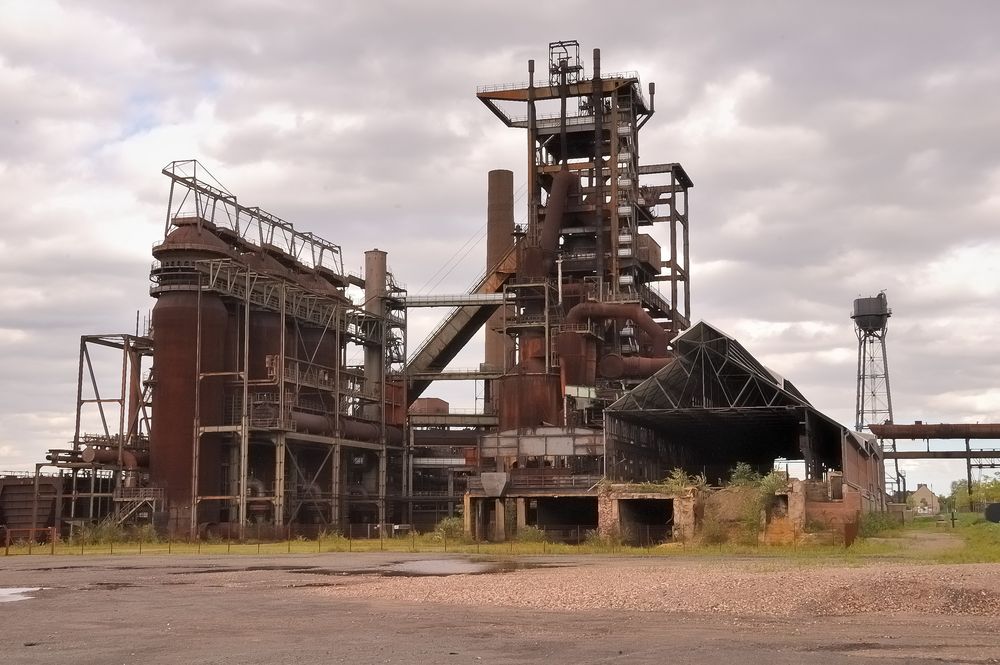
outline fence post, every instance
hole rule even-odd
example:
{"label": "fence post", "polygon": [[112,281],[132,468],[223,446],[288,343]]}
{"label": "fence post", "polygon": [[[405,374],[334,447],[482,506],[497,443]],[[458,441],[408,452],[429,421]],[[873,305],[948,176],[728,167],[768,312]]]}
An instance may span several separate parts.
{"label": "fence post", "polygon": [[444,537],[444,552],[446,552],[448,551],[447,546],[447,535],[445,532]]}
{"label": "fence post", "polygon": [[286,553],[290,554],[291,544],[291,526],[286,524]]}
{"label": "fence post", "polygon": [[142,541],[141,536],[138,543],[138,554],[141,555],[142,553]]}
{"label": "fence post", "polygon": [[415,531],[411,529],[411,550],[416,553],[415,538]]}
{"label": "fence post", "polygon": [[35,531],[34,527],[29,531],[28,550],[28,555],[32,554],[32,546],[34,539],[35,535]]}
{"label": "fence post", "polygon": [[317,552],[320,553],[322,552],[322,534],[321,532],[317,532]]}
{"label": "fence post", "polygon": [[168,544],[168,555],[173,553],[172,552],[172,541],[168,536],[167,546]]}
{"label": "fence post", "polygon": [[9,556],[10,536],[9,531],[6,527],[4,530],[5,538],[4,537],[5,543],[5,556]]}

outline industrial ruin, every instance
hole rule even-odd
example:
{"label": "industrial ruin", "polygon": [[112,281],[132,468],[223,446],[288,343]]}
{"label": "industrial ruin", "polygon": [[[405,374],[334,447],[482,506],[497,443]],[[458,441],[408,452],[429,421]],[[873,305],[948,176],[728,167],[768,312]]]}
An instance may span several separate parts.
{"label": "industrial ruin", "polygon": [[[222,532],[242,536],[249,525],[307,525],[335,531],[352,524],[405,525],[424,531],[446,516],[463,516],[470,535],[502,541],[529,524],[555,531],[564,525],[607,533],[637,525],[657,529],[664,539],[694,537],[706,500],[695,487],[669,494],[643,488],[677,468],[715,482],[741,461],[766,474],[778,460],[801,461],[805,474],[776,495],[783,513],[800,525],[808,518],[843,523],[886,505],[882,450],[871,436],[851,431],[816,410],[791,382],[763,366],[739,342],[710,324],[692,319],[688,202],[694,182],[679,162],[640,160],[640,132],[655,115],[655,86],[643,87],[637,74],[606,72],[598,49],[586,63],[576,41],[553,42],[540,69],[529,60],[526,83],[482,86],[476,96],[511,132],[510,141],[527,141],[526,224],[515,225],[513,172],[503,169],[488,173],[486,271],[465,294],[410,295],[387,269],[386,251],[367,251],[364,275],[346,274],[340,247],[257,207],[246,206],[197,161],[175,161],[162,170],[169,183],[163,236],[153,247],[150,292],[155,301],[148,330],[81,338],[76,425],[70,448],[51,451],[32,478],[0,480],[8,524],[64,528],[101,519],[152,522],[160,531],[187,538]],[[484,407],[474,414],[453,409],[427,392],[439,380],[482,387]],[[450,307],[429,337],[414,345],[407,337],[407,311],[417,307]],[[458,371],[449,365],[483,328],[486,349],[479,367]],[[96,350],[117,354],[107,383],[93,360]],[[84,431],[96,416],[101,431]]]}

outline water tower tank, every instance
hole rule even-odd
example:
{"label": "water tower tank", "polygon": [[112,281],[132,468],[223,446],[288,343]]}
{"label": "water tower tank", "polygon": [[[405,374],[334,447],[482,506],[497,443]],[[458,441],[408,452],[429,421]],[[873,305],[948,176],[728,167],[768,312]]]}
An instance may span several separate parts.
{"label": "water tower tank", "polygon": [[860,330],[867,333],[876,333],[886,328],[887,320],[891,315],[891,311],[888,307],[885,293],[880,293],[876,296],[855,299],[852,318]]}

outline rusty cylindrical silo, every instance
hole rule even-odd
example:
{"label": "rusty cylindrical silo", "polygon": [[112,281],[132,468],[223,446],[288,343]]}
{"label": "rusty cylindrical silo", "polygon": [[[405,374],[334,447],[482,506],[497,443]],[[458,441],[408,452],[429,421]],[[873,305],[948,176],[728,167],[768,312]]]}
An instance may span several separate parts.
{"label": "rusty cylindrical silo", "polygon": [[[227,313],[225,305],[217,295],[204,292],[199,301],[197,275],[187,272],[186,285],[181,278],[182,272],[173,272],[167,289],[159,290],[152,314],[154,347],[153,360],[154,388],[152,398],[153,417],[150,440],[150,473],[152,485],[165,489],[169,510],[178,528],[186,529],[191,508],[195,406],[196,389],[200,395],[199,416],[202,425],[221,425],[223,414],[223,383],[220,376],[207,379],[197,386],[198,357],[197,346],[200,303],[201,335],[201,372],[217,372],[223,370]],[[177,228],[153,251],[164,274],[173,268],[204,259],[225,258],[231,256],[229,247],[208,229],[192,220],[175,220]],[[204,494],[218,494],[219,441],[202,439],[199,468],[200,492]]]}

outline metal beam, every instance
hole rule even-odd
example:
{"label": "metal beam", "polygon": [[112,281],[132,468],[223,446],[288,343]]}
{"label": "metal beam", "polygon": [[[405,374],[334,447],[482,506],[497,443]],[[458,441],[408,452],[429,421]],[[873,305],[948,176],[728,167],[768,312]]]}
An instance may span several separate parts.
{"label": "metal beam", "polygon": [[1000,439],[1000,423],[950,424],[921,424],[885,424],[879,425],[871,424],[868,429],[880,439],[910,439],[914,440],[935,439]]}

